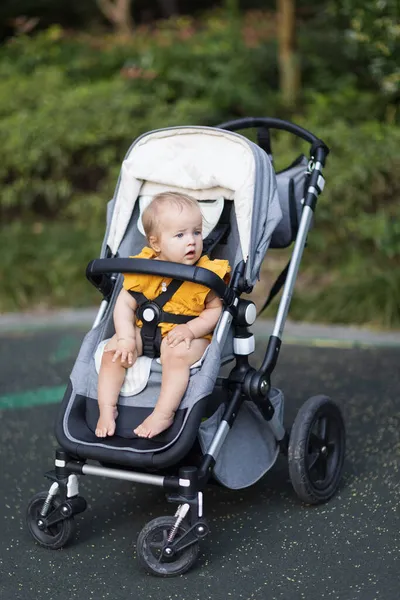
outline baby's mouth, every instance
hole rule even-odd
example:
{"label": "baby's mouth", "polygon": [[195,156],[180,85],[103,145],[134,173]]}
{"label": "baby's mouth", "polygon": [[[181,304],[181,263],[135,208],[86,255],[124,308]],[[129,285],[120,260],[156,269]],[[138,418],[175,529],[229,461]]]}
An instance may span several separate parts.
{"label": "baby's mouth", "polygon": [[193,249],[192,251],[188,251],[185,255],[185,257],[189,258],[193,258],[195,256],[195,252]]}

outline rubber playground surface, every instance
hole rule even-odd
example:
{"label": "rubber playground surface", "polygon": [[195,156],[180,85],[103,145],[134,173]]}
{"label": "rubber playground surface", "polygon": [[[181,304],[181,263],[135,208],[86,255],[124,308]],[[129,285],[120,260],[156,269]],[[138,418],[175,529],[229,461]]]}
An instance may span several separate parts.
{"label": "rubber playground surface", "polygon": [[[201,544],[200,558],[191,571],[177,578],[163,579],[152,577],[141,570],[135,559],[135,541],[142,527],[152,518],[171,514],[176,507],[167,503],[162,489],[102,478],[80,477],[80,493],[88,501],[88,509],[77,517],[77,536],[68,546],[56,552],[39,547],[31,538],[25,525],[25,509],[32,495],[50,487],[43,474],[53,468],[55,443],[53,428],[55,415],[86,327],[82,324],[55,329],[53,324],[31,327],[20,325],[0,328],[0,485],[1,493],[0,598],[6,600],[71,600],[144,598],[152,600],[249,599],[262,600],[397,600],[399,596],[400,551],[399,530],[400,469],[400,347],[395,336],[357,339],[352,334],[335,340],[332,332],[323,337],[293,335],[283,346],[272,384],[285,392],[285,423],[291,424],[300,406],[308,397],[322,392],[337,400],[343,410],[347,431],[347,449],[343,480],[337,495],[325,505],[311,507],[300,504],[289,481],[286,459],[282,456],[262,480],[250,488],[235,491],[211,485],[205,490],[204,508],[211,532]],[[260,325],[253,365],[260,365],[265,346],[265,331]]]}

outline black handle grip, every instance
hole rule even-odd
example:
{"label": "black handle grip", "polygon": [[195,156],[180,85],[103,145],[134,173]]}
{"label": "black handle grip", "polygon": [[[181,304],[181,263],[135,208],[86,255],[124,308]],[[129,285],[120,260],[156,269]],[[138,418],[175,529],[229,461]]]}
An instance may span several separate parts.
{"label": "black handle grip", "polygon": [[265,127],[268,129],[277,129],[286,131],[293,134],[310,143],[313,151],[318,148],[323,148],[324,159],[329,153],[329,148],[325,143],[309,131],[291,122],[271,117],[246,117],[222,123],[216,127],[231,131],[236,131],[241,129]]}
{"label": "black handle grip", "polygon": [[132,273],[156,275],[180,280],[194,282],[212,289],[229,307],[234,299],[234,291],[228,287],[220,277],[213,272],[205,268],[164,261],[156,261],[140,258],[108,258],[106,259],[96,259],[91,261],[88,265],[86,271],[86,275],[89,281],[101,274],[114,273]]}

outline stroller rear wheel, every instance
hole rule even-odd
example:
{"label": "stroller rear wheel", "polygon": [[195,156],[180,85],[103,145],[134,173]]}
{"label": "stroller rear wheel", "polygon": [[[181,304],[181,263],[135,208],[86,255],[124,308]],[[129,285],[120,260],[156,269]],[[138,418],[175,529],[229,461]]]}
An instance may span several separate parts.
{"label": "stroller rear wheel", "polygon": [[[173,544],[170,544],[168,539],[176,523],[176,518],[167,516],[154,519],[145,525],[138,537],[137,544],[137,557],[141,565],[151,574],[163,577],[170,577],[182,574],[189,570],[196,560],[199,552],[199,545],[197,541],[194,542],[180,550],[174,551]],[[177,542],[188,532],[189,528],[188,524],[184,521],[179,525],[173,541]]]}
{"label": "stroller rear wheel", "polygon": [[[31,499],[28,505],[26,515],[26,522],[29,530],[36,542],[45,547],[51,549],[58,549],[64,546],[75,534],[76,524],[72,516],[59,521],[47,527],[44,526],[41,512],[48,494],[45,492],[39,492]],[[49,516],[51,515],[51,511],[57,510],[62,503],[59,497],[52,498]]]}
{"label": "stroller rear wheel", "polygon": [[302,501],[309,504],[316,504],[325,502],[334,495],[340,483],[345,455],[345,427],[341,411],[337,404],[326,396],[320,395],[309,398],[299,410],[291,429],[288,450],[289,474],[294,490]]}

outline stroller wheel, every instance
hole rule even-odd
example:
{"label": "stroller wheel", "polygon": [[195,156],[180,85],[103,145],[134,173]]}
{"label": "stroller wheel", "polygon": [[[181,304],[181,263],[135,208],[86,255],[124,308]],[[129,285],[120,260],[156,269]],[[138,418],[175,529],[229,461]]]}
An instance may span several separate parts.
{"label": "stroller wheel", "polygon": [[[58,549],[64,546],[74,535],[76,524],[72,516],[64,519],[46,528],[41,525],[41,511],[47,496],[47,492],[40,492],[32,497],[27,508],[26,517],[26,523],[31,534],[37,543],[44,547],[51,549]],[[52,499],[50,510],[47,516],[61,505],[61,500],[57,496]]]}
{"label": "stroller wheel", "polygon": [[[197,541],[186,547],[181,550],[174,552],[170,550],[168,542],[168,537],[176,522],[176,518],[167,516],[154,519],[145,525],[138,537],[137,544],[137,557],[141,565],[150,573],[157,576],[166,577],[170,577],[182,574],[189,570],[196,560],[199,552],[199,545]],[[189,529],[188,523],[182,522],[179,526],[174,539],[176,543]],[[170,556],[167,552],[171,552]]]}
{"label": "stroller wheel", "polygon": [[337,404],[327,396],[319,395],[308,399],[299,410],[291,429],[288,450],[289,472],[290,478],[295,491],[302,501],[309,504],[316,504],[325,502],[335,494],[340,482],[345,454],[345,427],[341,411]]}

